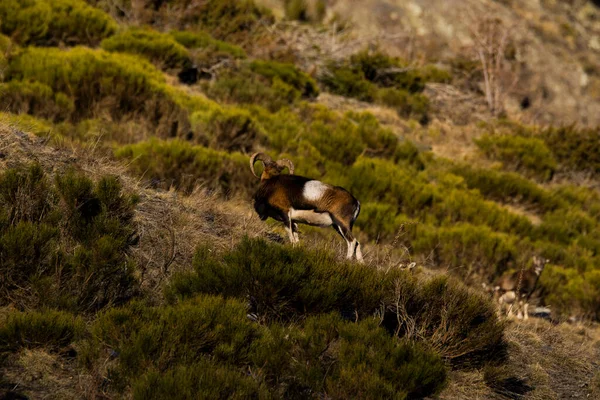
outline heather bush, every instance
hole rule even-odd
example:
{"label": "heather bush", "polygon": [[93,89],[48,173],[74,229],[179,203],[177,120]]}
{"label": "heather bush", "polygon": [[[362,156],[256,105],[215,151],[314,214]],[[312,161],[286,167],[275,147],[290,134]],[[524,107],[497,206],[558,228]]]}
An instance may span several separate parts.
{"label": "heather bush", "polygon": [[27,114],[15,114],[8,112],[0,112],[0,124],[7,125],[22,131],[29,132],[40,135],[44,135],[52,131],[53,127],[51,123],[42,119],[37,118]]}
{"label": "heather bush", "polygon": [[230,152],[236,151],[249,152],[259,143],[264,141],[264,133],[262,128],[251,115],[251,113],[243,109],[234,107],[220,107],[216,106],[204,111],[199,111],[191,115],[192,128],[197,134],[196,140],[205,146]]}
{"label": "heather bush", "polygon": [[220,74],[216,80],[209,82],[203,82],[202,87],[210,98],[227,103],[241,104],[246,106],[261,105],[274,113],[286,106],[293,104],[299,100],[301,96],[301,92],[297,90],[292,86],[287,84],[277,77],[270,80],[252,71],[246,66],[227,70]]}
{"label": "heather bush", "polygon": [[164,141],[152,139],[147,141],[119,148],[115,154],[117,158],[128,159],[130,171],[146,179],[153,187],[168,189],[172,186],[186,193],[190,193],[197,187],[220,191],[225,194],[250,190],[249,186],[254,182],[247,163],[247,157],[237,153],[232,154],[191,144],[185,141],[179,140]]}
{"label": "heather bush", "polygon": [[246,52],[240,47],[233,44],[215,39],[206,32],[198,31],[172,31],[168,33],[180,44],[189,49],[200,49],[216,53],[228,54],[234,58],[242,59],[246,57]]}
{"label": "heather bush", "polygon": [[20,312],[15,311],[10,313],[2,327],[0,327],[0,353],[17,351],[22,348],[34,348],[39,347],[50,348],[56,350],[69,345],[73,342],[83,337],[85,330],[85,325],[83,320],[67,312],[48,310],[42,311]]}
{"label": "heather bush", "polygon": [[[345,319],[369,321],[372,315],[386,309],[382,324],[392,333],[429,343],[448,360],[458,365],[473,357],[473,363],[486,362],[498,356],[503,347],[502,326],[495,317],[493,304],[456,281],[441,277],[431,280],[415,276],[408,272],[393,269],[386,271],[339,261],[329,253],[322,250],[308,250],[272,244],[259,239],[245,239],[229,252],[217,255],[206,247],[199,248],[194,261],[194,271],[182,272],[175,275],[166,289],[166,297],[170,302],[185,301],[199,294],[216,294],[247,300],[251,311],[260,321],[281,321],[298,320],[311,315],[333,312]],[[410,321],[417,321],[417,325],[409,325]]]}
{"label": "heather bush", "polygon": [[60,92],[55,93],[50,86],[38,82],[14,80],[4,83],[0,83],[0,91],[3,95],[0,99],[0,107],[9,112],[16,114],[25,114],[34,115],[41,118],[51,119],[57,121],[68,119],[75,110],[75,105],[72,99],[64,93]]}
{"label": "heather bush", "polygon": [[555,128],[549,128],[541,131],[540,137],[552,152],[558,162],[567,169],[595,173],[600,172],[600,156],[597,149],[600,144],[600,128],[578,128],[574,125]]}
{"label": "heather bush", "polygon": [[492,169],[475,168],[465,164],[457,164],[450,168],[451,173],[463,176],[469,188],[477,189],[486,197],[493,200],[506,203],[515,202],[534,207],[543,212],[547,212],[566,205],[561,196],[545,189],[516,173],[510,172],[506,173]]}
{"label": "heather bush", "polygon": [[142,0],[134,4],[129,1],[87,0],[116,18],[128,23],[133,17],[138,23],[160,27],[168,26],[174,29],[183,30],[195,30],[200,29],[206,31],[217,39],[238,43],[249,39],[256,30],[260,28],[262,21],[273,22],[273,17],[269,9],[255,5],[254,0],[209,0],[199,3],[192,0]]}
{"label": "heather bush", "polygon": [[0,32],[10,36],[18,43],[25,45],[31,44],[36,45],[57,45],[61,43],[69,45],[96,45],[103,39],[113,34],[117,27],[115,22],[105,13],[87,4],[82,0],[5,0],[0,5]]}
{"label": "heather bush", "polygon": [[[406,340],[399,340],[389,335],[371,318],[358,323],[348,322],[333,314],[308,318],[304,323],[283,326],[276,324],[266,326],[253,323],[247,317],[246,307],[241,301],[212,296],[199,296],[172,306],[152,307],[136,302],[124,308],[109,310],[98,318],[92,326],[92,339],[88,345],[97,350],[87,355],[98,356],[97,351],[107,347],[119,354],[118,363],[111,368],[111,386],[120,392],[132,385],[134,398],[246,398],[301,398],[311,393],[334,398],[345,398],[353,392],[356,398],[371,398],[374,394],[395,398],[419,397],[438,393],[445,385],[446,371],[440,358],[425,347]],[[255,374],[246,374],[249,368]]]}
{"label": "heather bush", "polygon": [[136,380],[133,386],[133,399],[145,400],[154,399],[192,400],[235,399],[268,399],[272,397],[266,387],[261,385],[254,379],[239,368],[213,362],[207,359],[203,359],[198,362],[188,365],[181,365],[163,372],[151,370]]}
{"label": "heather bush", "polygon": [[270,320],[289,320],[305,314],[325,313],[336,310],[352,316],[355,314],[363,316],[372,313],[382,300],[384,282],[380,280],[374,270],[366,266],[359,266],[337,262],[334,256],[325,251],[309,253],[302,249],[290,249],[276,245],[270,245],[262,240],[244,239],[233,251],[224,255],[222,260],[211,256],[208,248],[199,248],[194,260],[194,273],[173,278],[172,283],[167,293],[172,300],[185,298],[197,293],[218,294],[228,297],[236,297],[249,298],[252,309],[260,318]]}
{"label": "heather bush", "polygon": [[290,20],[297,20],[303,22],[308,22],[319,23],[323,21],[326,13],[326,7],[327,5],[325,0],[283,0],[286,18]]}
{"label": "heather bush", "polygon": [[254,72],[272,81],[277,79],[291,86],[302,94],[303,97],[310,98],[315,98],[318,94],[318,89],[315,81],[309,76],[298,68],[293,64],[280,63],[273,61],[254,60],[250,64],[250,69]]}
{"label": "heather bush", "polygon": [[501,161],[506,169],[517,171],[529,177],[545,181],[551,179],[557,167],[557,163],[555,158],[551,151],[541,139],[533,137],[527,137],[511,135],[493,135],[487,134],[475,140],[476,144],[487,157]]}
{"label": "heather bush", "polygon": [[373,317],[357,323],[346,322],[333,313],[308,318],[301,328],[271,326],[269,334],[258,339],[252,361],[263,366],[260,376],[278,389],[277,394],[284,398],[304,398],[312,394],[320,394],[333,399],[357,398],[361,399],[374,398],[407,399],[435,395],[444,387],[446,376],[445,368],[439,357],[431,353],[426,347],[407,340],[397,340],[378,327],[377,321]]}
{"label": "heather bush", "polygon": [[476,226],[469,224],[461,223],[453,226],[436,228],[426,225],[418,225],[415,236],[411,242],[412,248],[417,254],[426,254],[432,258],[433,263],[449,270],[454,274],[464,277],[485,276],[499,276],[508,269],[515,266],[520,254],[519,237],[496,232],[486,226]]}
{"label": "heather bush", "polygon": [[183,46],[177,42],[175,38],[168,34],[160,33],[151,29],[145,28],[131,28],[102,41],[101,47],[110,52],[118,52],[139,55],[145,57],[160,69],[183,68],[191,66],[191,59],[188,50]]}
{"label": "heather bush", "polygon": [[140,118],[152,125],[158,135],[166,136],[187,135],[189,131],[189,124],[185,108],[173,89],[165,87],[163,75],[153,66],[139,57],[123,54],[113,54],[103,51],[79,47],[65,51],[54,48],[28,48],[11,61],[7,74],[8,79],[45,85],[54,91],[56,103],[63,92],[67,101],[60,100],[60,103],[74,104],[68,119],[75,121],[92,118],[99,114],[108,115],[114,120],[133,117]]}
{"label": "heather bush", "polygon": [[95,184],[84,176],[71,171],[58,176],[52,184],[39,166],[35,164],[24,170],[10,168],[0,176],[0,202],[2,212],[0,216],[0,269],[4,278],[0,286],[0,303],[15,302],[23,306],[33,304],[79,311],[92,311],[130,298],[135,291],[134,266],[128,255],[135,233],[132,221],[136,198],[123,193],[119,180],[114,177],[103,177]]}

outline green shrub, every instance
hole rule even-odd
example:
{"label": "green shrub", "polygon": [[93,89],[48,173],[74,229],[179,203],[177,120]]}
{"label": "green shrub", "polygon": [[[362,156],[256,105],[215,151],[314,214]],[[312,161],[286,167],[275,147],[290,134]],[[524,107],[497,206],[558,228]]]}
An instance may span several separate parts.
{"label": "green shrub", "polygon": [[158,1],[144,0],[136,7],[129,1],[120,2],[116,4],[112,1],[104,0],[88,0],[93,4],[112,14],[116,18],[128,21],[132,15],[141,23],[161,27],[168,26],[177,29],[202,29],[219,39],[240,42],[248,39],[249,35],[261,26],[259,21],[273,22],[273,16],[267,8],[257,6],[253,0],[209,0],[198,3],[191,0],[162,0]]}
{"label": "green shrub", "polygon": [[549,128],[542,131],[540,136],[553,153],[559,163],[568,169],[578,171],[583,171],[595,173],[600,172],[600,156],[597,150],[600,145],[600,128],[584,128],[578,129],[575,125],[557,128]]}
{"label": "green shrub", "polygon": [[252,377],[236,368],[205,360],[186,366],[179,366],[162,373],[156,370],[151,370],[135,381],[133,388],[133,399],[145,400],[149,399],[206,400],[221,399],[225,400],[234,399],[266,399],[271,398],[268,391],[264,386],[260,386]]}
{"label": "green shrub", "polygon": [[250,152],[256,145],[264,140],[264,133],[261,126],[258,124],[248,111],[239,108],[231,107],[214,107],[207,110],[194,113],[191,117],[191,121],[193,130],[198,133],[197,141],[207,146],[212,148],[225,150],[229,152],[235,151]]}
{"label": "green shrub", "polygon": [[185,135],[189,132],[189,124],[186,111],[173,90],[166,87],[161,73],[149,63],[137,57],[124,54],[115,54],[80,47],[65,51],[54,48],[29,48],[13,59],[7,72],[7,79],[36,82],[50,87],[54,93],[64,93],[75,106],[70,116],[73,121],[95,117],[97,113],[108,115],[114,120],[136,117],[142,118],[154,127],[157,134],[166,136]]}
{"label": "green shrub", "polygon": [[[368,319],[378,310],[388,310],[383,317],[383,326],[395,334],[421,340],[434,346],[448,360],[459,365],[474,356],[476,363],[495,359],[503,347],[502,326],[497,320],[492,302],[469,290],[459,283],[442,277],[430,281],[396,269],[384,271],[337,261],[332,255],[322,251],[312,251],[269,244],[262,240],[245,239],[233,250],[220,256],[213,253],[206,247],[199,248],[194,261],[194,271],[176,274],[166,290],[166,298],[172,302],[191,298],[199,293],[217,294],[248,300],[253,311],[261,321],[296,320],[303,316],[333,312],[352,320]],[[413,331],[406,330],[410,325],[400,326],[398,321],[418,321]]]}
{"label": "green shrub", "polygon": [[208,33],[204,32],[178,31],[171,31],[169,34],[179,43],[189,49],[191,59],[196,67],[200,69],[208,69],[222,62],[231,61],[233,62],[237,60],[246,58],[246,54],[243,49],[235,45],[212,38]]}
{"label": "green shrub", "polygon": [[199,362],[209,356],[217,363],[234,364],[240,365],[248,362],[252,343],[260,332],[259,326],[251,323],[247,317],[246,306],[241,302],[234,300],[227,300],[217,297],[204,296],[172,307],[152,308],[135,303],[124,308],[114,308],[99,316],[92,326],[92,334],[104,344],[119,353],[119,365],[115,372],[122,378],[129,380],[135,379],[148,369],[155,369],[160,372],[164,372],[179,364],[184,365]]}
{"label": "green shrub", "polygon": [[265,107],[269,110],[275,112],[288,105],[293,104],[299,100],[301,96],[301,92],[287,84],[277,77],[271,80],[253,72],[245,66],[228,70],[220,74],[216,80],[203,83],[203,88],[208,96],[221,102],[249,105],[261,105]]}
{"label": "green shrub", "polygon": [[101,46],[104,49],[111,52],[119,52],[140,55],[146,58],[159,68],[183,68],[191,66],[191,62],[190,55],[187,49],[177,42],[171,35],[162,33],[146,28],[131,28],[102,41]]}
{"label": "green shrub", "polygon": [[545,189],[516,173],[507,173],[491,169],[475,168],[465,164],[456,164],[449,170],[453,173],[463,177],[469,188],[477,189],[485,196],[493,200],[508,203],[513,202],[524,203],[537,208],[544,213],[566,205],[561,196],[557,195]]}
{"label": "green shrub", "polygon": [[324,73],[320,77],[320,82],[333,93],[363,101],[380,103],[396,109],[401,116],[419,118],[425,122],[429,105],[428,99],[421,94],[427,81],[442,82],[447,82],[451,79],[449,73],[438,69],[433,66],[418,68],[407,67],[401,60],[389,56],[378,50],[373,52],[366,50],[353,55],[347,60],[340,62],[329,62]]}
{"label": "green shrub", "polygon": [[447,361],[456,368],[468,368],[479,367],[487,363],[501,363],[506,357],[506,344],[503,337],[504,324],[498,320],[495,306],[486,295],[466,287],[463,283],[447,276],[439,275],[427,280],[418,279],[409,273],[395,280],[393,294],[386,308],[388,317],[382,322],[388,330],[399,336],[426,342]]}
{"label": "green shrub", "polygon": [[0,83],[0,91],[3,95],[0,99],[0,107],[3,109],[15,114],[28,114],[35,115],[41,118],[52,119],[58,121],[67,119],[75,110],[75,105],[72,99],[65,94],[60,92],[54,93],[52,88],[42,83],[36,82],[23,81],[14,80],[6,83]]}
{"label": "green shrub", "polygon": [[425,121],[429,107],[429,101],[427,97],[421,94],[411,94],[407,91],[402,89],[388,88],[382,88],[377,91],[375,95],[375,101],[397,110],[398,114],[403,117],[413,117]]}
{"label": "green shrub", "polygon": [[0,112],[0,124],[6,125],[17,129],[23,131],[41,135],[49,133],[53,128],[52,124],[47,121],[37,118],[27,114],[17,114]]}
{"label": "green shrub", "polygon": [[493,135],[487,134],[474,141],[487,157],[501,161],[505,168],[515,170],[524,174],[527,176],[545,181],[551,179],[557,167],[556,161],[551,151],[541,139],[530,137],[526,137],[510,135]]}
{"label": "green shrub", "polygon": [[9,314],[7,320],[0,329],[0,352],[5,352],[9,351],[14,352],[22,348],[50,347],[56,350],[69,345],[82,337],[85,331],[85,325],[83,320],[71,314],[64,312],[49,310],[38,312],[13,312]]}
{"label": "green shrub", "polygon": [[283,0],[284,4],[286,18],[290,20],[296,20],[304,22],[308,22],[319,23],[323,21],[326,13],[326,0]]}
{"label": "green shrub", "polygon": [[213,190],[218,190],[225,193],[249,191],[254,180],[248,167],[248,158],[238,153],[231,154],[224,152],[193,145],[182,140],[163,141],[152,139],[151,140],[123,147],[117,150],[115,154],[117,158],[130,160],[129,167],[132,172],[148,180],[152,186],[167,189],[172,186],[186,193],[191,193],[197,186]]}
{"label": "green shrub", "polygon": [[[118,363],[111,371],[111,384],[121,391],[131,382],[135,398],[217,398],[268,398],[272,397],[297,398],[310,394],[344,399],[353,392],[360,398],[380,397],[411,398],[433,395],[444,387],[446,376],[445,368],[440,358],[422,346],[390,336],[371,318],[358,323],[345,322],[339,316],[327,315],[307,319],[303,324],[262,326],[252,323],[246,316],[246,307],[242,302],[207,296],[201,296],[174,306],[151,307],[135,302],[124,308],[110,310],[99,317],[92,326],[93,346],[107,347],[119,354]],[[248,369],[255,373],[247,374]]]}
{"label": "green shrub", "polygon": [[88,5],[84,0],[4,0],[0,6],[0,32],[12,36],[15,41],[21,44],[48,45],[56,45],[63,43],[70,45],[96,45],[103,39],[113,34],[117,27],[115,22],[104,12]]}
{"label": "green shrub", "polygon": [[313,98],[317,97],[319,92],[316,83],[312,78],[292,64],[279,63],[274,61],[253,60],[250,64],[250,69],[254,72],[274,82],[276,78],[293,87],[301,93],[303,97],[309,98]]}
{"label": "green shrub", "polygon": [[548,240],[567,244],[578,235],[585,235],[594,232],[597,228],[598,222],[592,218],[586,213],[582,211],[574,209],[560,209],[545,215],[538,229],[540,236]]}
{"label": "green shrub", "polygon": [[135,232],[133,225],[133,209],[137,201],[136,197],[124,194],[119,180],[114,177],[103,177],[95,184],[83,175],[70,171],[59,175],[52,186],[39,166],[33,165],[28,170],[8,169],[0,178],[0,269],[6,278],[0,282],[2,295],[0,301],[3,305],[8,301],[23,305],[31,303],[80,311],[96,310],[110,304],[123,302],[135,293],[134,265],[128,255]]}
{"label": "green shrub", "polygon": [[361,399],[374,398],[407,399],[435,395],[445,386],[446,372],[440,359],[422,346],[406,340],[396,340],[382,330],[372,318],[356,323],[344,322],[338,315],[330,314],[308,318],[301,329],[271,327],[270,332],[258,340],[253,361],[262,366],[261,373],[267,381],[276,383],[279,395],[284,398],[302,398],[313,395],[336,399],[357,398]]}
{"label": "green shrub", "polygon": [[373,102],[376,97],[377,87],[362,76],[360,72],[355,70],[350,67],[331,62],[327,65],[327,69],[323,72],[319,78],[321,83],[331,92],[345,97],[349,97],[368,102]]}
{"label": "green shrub", "polygon": [[552,308],[553,312],[559,317],[567,318],[573,315],[580,315],[588,318],[597,320],[600,316],[600,271],[596,269],[583,272],[573,268],[565,268],[554,264],[546,266],[544,272],[540,277],[540,281],[541,285],[547,293],[545,299]]}
{"label": "green shrub", "polygon": [[309,253],[301,249],[289,249],[278,245],[268,244],[262,240],[243,239],[233,252],[228,253],[220,260],[210,256],[208,249],[200,248],[194,259],[195,274],[186,274],[179,278],[175,278],[168,294],[171,299],[184,298],[196,293],[220,294],[225,296],[250,298],[253,307],[259,316],[271,320],[288,320],[302,314],[312,314],[336,310],[366,315],[376,309],[382,298],[382,282],[378,282],[376,273],[369,267],[360,267],[344,263],[338,263],[330,253],[322,252]]}
{"label": "green shrub", "polygon": [[246,52],[240,47],[233,44],[215,39],[206,32],[178,31],[172,31],[168,33],[180,44],[189,49],[202,49],[225,54],[231,55],[232,57],[241,59],[246,58]]}
{"label": "green shrub", "polygon": [[411,244],[413,249],[416,253],[430,256],[435,265],[439,265],[457,275],[470,278],[476,276],[499,276],[508,269],[515,266],[519,255],[518,237],[496,232],[485,226],[475,226],[468,224],[461,223],[453,226],[436,228],[426,225],[418,225],[415,237]]}
{"label": "green shrub", "polygon": [[598,220],[600,220],[600,194],[596,191],[587,187],[564,184],[563,185],[555,187],[551,189],[553,195],[559,197],[569,204],[575,207],[580,207],[585,211]]}

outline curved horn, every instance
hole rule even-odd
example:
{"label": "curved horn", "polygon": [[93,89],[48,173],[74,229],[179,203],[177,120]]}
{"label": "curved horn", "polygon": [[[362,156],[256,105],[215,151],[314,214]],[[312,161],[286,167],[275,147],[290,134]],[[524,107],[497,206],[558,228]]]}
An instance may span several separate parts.
{"label": "curved horn", "polygon": [[277,161],[277,165],[283,168],[283,167],[287,167],[289,170],[289,174],[292,175],[294,174],[294,166],[291,160],[287,159],[281,159]]}
{"label": "curved horn", "polygon": [[266,154],[261,152],[257,152],[252,155],[250,159],[250,166],[252,173],[255,177],[260,178],[255,172],[254,167],[255,162],[258,161],[262,161],[264,166],[265,162],[272,162],[272,158]]}

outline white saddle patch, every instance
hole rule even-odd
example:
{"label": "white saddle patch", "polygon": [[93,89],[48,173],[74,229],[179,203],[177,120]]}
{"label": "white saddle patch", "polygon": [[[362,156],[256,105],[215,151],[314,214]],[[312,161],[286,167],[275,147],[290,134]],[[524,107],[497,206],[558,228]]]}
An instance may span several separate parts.
{"label": "white saddle patch", "polygon": [[315,180],[310,180],[304,184],[303,194],[304,198],[310,201],[315,201],[320,200],[323,195],[330,187],[330,186],[319,181]]}
{"label": "white saddle patch", "polygon": [[296,210],[292,209],[290,212],[290,217],[292,221],[309,225],[325,227],[333,225],[332,217],[327,213],[318,213],[311,210]]}

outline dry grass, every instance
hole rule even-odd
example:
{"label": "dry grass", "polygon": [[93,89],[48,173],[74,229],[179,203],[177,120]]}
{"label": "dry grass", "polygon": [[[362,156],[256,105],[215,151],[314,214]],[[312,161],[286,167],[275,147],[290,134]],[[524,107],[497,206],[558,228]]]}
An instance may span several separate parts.
{"label": "dry grass", "polygon": [[91,377],[78,369],[74,357],[51,353],[43,349],[24,349],[9,359],[2,370],[4,381],[10,382],[10,387],[0,388],[0,398],[10,398],[11,391],[28,395],[33,399],[70,399],[93,398],[92,394]]}
{"label": "dry grass", "polygon": [[503,394],[498,393],[502,388],[501,383],[496,392],[486,385],[484,379],[484,371],[452,372],[449,387],[441,394],[441,399],[503,399],[508,398],[537,400],[575,398],[598,398],[599,391],[598,380],[600,372],[600,328],[596,325],[573,325],[565,324],[555,325],[543,320],[531,319],[525,322],[513,321],[506,329],[506,337],[509,343],[509,359],[507,364],[502,367],[507,377],[512,377],[522,381],[530,390],[523,396],[505,389]]}

